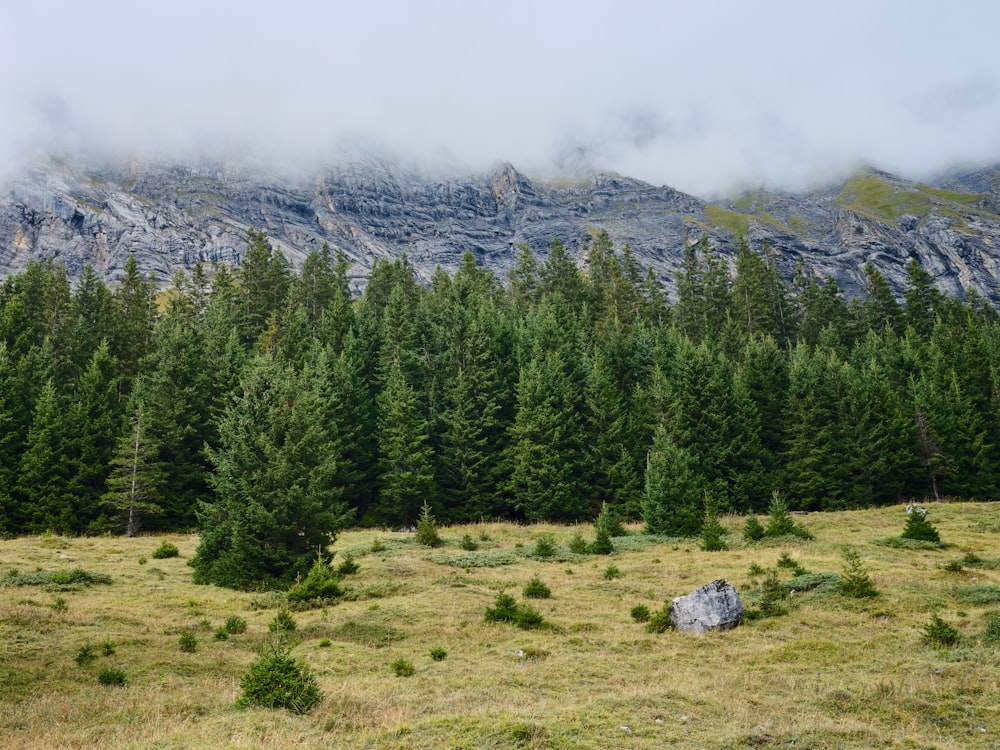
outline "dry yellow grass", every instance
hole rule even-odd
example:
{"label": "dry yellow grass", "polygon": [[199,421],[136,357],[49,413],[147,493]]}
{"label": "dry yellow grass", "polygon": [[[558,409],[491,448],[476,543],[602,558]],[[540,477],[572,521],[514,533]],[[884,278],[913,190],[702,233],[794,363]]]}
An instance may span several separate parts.
{"label": "dry yellow grass", "polygon": [[[0,586],[0,746],[7,748],[610,748],[994,748],[1000,746],[1000,646],[982,639],[986,619],[1000,604],[972,605],[956,596],[956,586],[1000,586],[1000,571],[983,568],[943,569],[969,552],[988,559],[1000,558],[1000,504],[932,505],[931,516],[948,549],[899,549],[873,544],[876,539],[901,532],[905,518],[901,507],[799,517],[818,538],[745,547],[738,539],[742,518],[725,519],[735,550],[703,553],[694,542],[653,542],[635,536],[615,555],[539,560],[525,556],[541,533],[552,532],[563,549],[576,528],[490,524],[443,529],[448,546],[432,551],[413,544],[412,535],[360,530],[342,534],[334,549],[353,552],[362,569],[345,581],[350,597],[328,609],[294,613],[299,625],[293,653],[311,666],[325,695],[322,704],[304,717],[277,710],[236,708],[240,676],[265,643],[275,610],[254,608],[272,602],[267,596],[193,585],[187,562],[198,544],[195,536],[66,539],[35,537],[0,542],[0,573],[80,569],[112,575],[112,584],[56,592],[37,586]],[[657,610],[665,601],[721,576],[733,582],[754,605],[749,565],[773,566],[783,551],[810,571],[841,571],[844,544],[857,548],[882,595],[859,601],[834,594],[806,593],[791,598],[788,615],[749,622],[734,631],[699,638],[676,633],[650,634],[628,614],[636,603]],[[535,575],[552,588],[552,599],[531,601],[552,627],[529,631],[483,621],[484,610],[504,588],[522,601],[521,588]],[[949,650],[924,645],[921,630],[934,611],[960,629],[962,642]],[[514,555],[516,563],[494,567],[456,567],[443,562],[466,554],[457,545],[466,532],[481,543],[480,560]],[[233,613],[249,622],[247,633],[219,642],[212,634]],[[102,688],[95,676],[108,665],[121,666],[129,676],[126,688]],[[155,561],[150,554],[164,538],[178,545],[182,557]],[[397,677],[388,665],[401,656],[416,665],[413,677]],[[94,663],[80,667],[73,658],[85,644],[98,650]],[[188,631],[199,640],[195,653],[181,652],[177,639]],[[622,577],[607,581],[603,571],[614,563]],[[442,662],[429,657],[435,645],[449,652]],[[110,639],[116,652],[105,657],[98,646]],[[52,608],[57,596],[65,599],[65,612]],[[377,538],[386,551],[369,552]]]}

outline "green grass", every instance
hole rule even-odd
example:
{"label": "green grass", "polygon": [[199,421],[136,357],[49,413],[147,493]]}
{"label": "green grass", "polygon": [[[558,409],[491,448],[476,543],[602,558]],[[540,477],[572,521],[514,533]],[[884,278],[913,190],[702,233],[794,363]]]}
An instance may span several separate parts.
{"label": "green grass", "polygon": [[859,174],[848,180],[837,199],[838,203],[859,213],[886,220],[894,220],[905,214],[923,217],[935,210],[959,222],[957,229],[963,229],[964,216],[970,213],[987,216],[994,216],[978,208],[982,195],[945,190],[925,185],[916,185],[911,188],[900,189],[889,182],[871,174]]}
{"label": "green grass", "polygon": [[[489,537],[490,552],[508,552],[515,562],[468,572],[433,558],[461,554],[455,542],[437,552],[407,542],[408,535],[352,529],[338,538],[334,551],[356,550],[365,557],[358,573],[343,582],[347,594],[329,607],[294,613],[299,626],[284,643],[315,677],[324,699],[308,714],[255,707],[236,710],[242,674],[281,636],[267,629],[281,605],[254,594],[192,584],[189,560],[199,542],[196,536],[60,539],[61,560],[50,538],[31,537],[0,542],[0,580],[15,570],[71,571],[77,568],[110,578],[111,583],[66,591],[67,612],[56,613],[42,585],[0,586],[0,746],[16,749],[43,747],[164,748],[544,748],[744,748],[748,747],[993,749],[1000,729],[996,689],[1000,644],[995,636],[1000,572],[989,566],[1000,546],[1000,504],[936,504],[933,520],[952,549],[887,547],[872,541],[898,525],[902,507],[795,517],[817,538],[702,553],[695,541],[642,536],[634,525],[610,557],[578,556],[571,566],[525,555],[546,532],[564,550],[578,527],[489,524],[441,529],[447,540]],[[639,606],[658,616],[669,601],[719,577],[733,582],[750,608],[760,600],[758,570],[779,570],[783,613],[699,638],[673,632],[650,632],[630,614]],[[538,576],[557,596],[531,600],[547,626],[530,629],[483,621],[500,591],[515,593]],[[855,550],[881,595],[867,600],[845,597],[836,586],[846,545]],[[927,644],[924,637],[933,612],[960,634],[955,645]],[[182,555],[160,561],[157,575],[135,561],[166,538]],[[246,621],[246,631],[222,641],[210,634],[234,616]],[[184,632],[199,633],[196,655],[181,651],[177,641]],[[962,572],[941,570],[957,551],[970,552]],[[397,659],[413,666],[413,675],[397,680],[389,666]],[[731,539],[738,538],[744,518],[723,517]],[[386,592],[378,600],[349,594],[380,587]],[[782,555],[810,573],[795,577]],[[365,554],[377,536],[386,549]],[[609,563],[622,577],[604,580]],[[95,644],[114,642],[111,655]],[[103,669],[108,687],[97,684]]]}

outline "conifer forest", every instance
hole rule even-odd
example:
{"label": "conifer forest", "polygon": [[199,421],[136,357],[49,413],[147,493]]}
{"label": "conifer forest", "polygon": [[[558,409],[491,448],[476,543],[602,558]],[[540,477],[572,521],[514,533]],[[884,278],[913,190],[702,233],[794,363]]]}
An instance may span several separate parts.
{"label": "conifer forest", "polygon": [[599,231],[589,244],[582,270],[558,239],[545,249],[520,248],[517,267],[500,279],[466,255],[462,267],[421,282],[406,259],[376,263],[360,295],[351,294],[345,259],[326,247],[311,254],[297,273],[263,233],[251,231],[240,267],[196,268],[161,288],[130,260],[121,282],[109,287],[90,268],[73,284],[58,262],[37,262],[0,285],[0,534],[122,534],[200,529],[194,580],[243,587],[303,576],[334,533],[349,526],[412,526],[426,504],[442,523],[492,519],[569,522],[594,519],[604,503],[623,520],[643,520],[653,534],[697,535],[709,503],[719,512],[763,512],[777,491],[791,510],[839,510],[891,504],[910,498],[992,500],[1000,482],[1000,323],[995,306],[983,297],[946,298],[914,260],[900,299],[873,265],[866,266],[864,293],[848,300],[836,284],[800,268],[792,280],[781,276],[772,249],[744,242],[732,263],[715,253],[706,240],[689,247],[670,299],[661,281]]}

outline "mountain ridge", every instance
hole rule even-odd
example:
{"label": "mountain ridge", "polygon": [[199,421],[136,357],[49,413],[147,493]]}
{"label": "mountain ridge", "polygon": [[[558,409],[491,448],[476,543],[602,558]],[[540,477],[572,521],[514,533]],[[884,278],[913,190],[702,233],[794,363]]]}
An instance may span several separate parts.
{"label": "mountain ridge", "polygon": [[165,284],[178,269],[191,269],[197,261],[239,264],[249,227],[265,232],[295,266],[325,242],[345,252],[356,283],[362,284],[375,261],[407,255],[421,278],[429,278],[437,266],[452,271],[468,249],[481,264],[503,276],[513,265],[522,242],[541,254],[557,236],[582,262],[589,237],[604,229],[620,250],[627,242],[638,259],[672,285],[686,246],[705,236],[731,262],[742,234],[755,246],[766,240],[776,252],[781,270],[790,278],[801,263],[819,278],[832,277],[850,295],[862,288],[864,263],[873,262],[897,291],[904,286],[906,262],[915,257],[946,293],[960,295],[972,290],[996,301],[1000,293],[1000,166],[958,173],[936,185],[924,185],[868,167],[840,183],[802,194],[752,190],[730,198],[710,201],[614,173],[600,172],[576,181],[533,180],[505,161],[486,174],[428,174],[373,159],[335,163],[302,177],[277,177],[231,163],[193,165],[132,163],[90,169],[54,160],[0,186],[0,277],[18,273],[32,260],[51,258],[63,263],[73,278],[89,263],[107,282],[117,280],[129,255],[134,254],[141,269]]}

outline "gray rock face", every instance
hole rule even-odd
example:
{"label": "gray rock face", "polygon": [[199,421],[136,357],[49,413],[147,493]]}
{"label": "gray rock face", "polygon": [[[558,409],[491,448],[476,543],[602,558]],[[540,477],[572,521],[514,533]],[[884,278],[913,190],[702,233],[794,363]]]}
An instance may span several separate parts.
{"label": "gray rock face", "polygon": [[677,631],[702,635],[711,630],[727,630],[735,627],[741,623],[744,612],[742,601],[736,589],[724,579],[718,579],[695,590],[688,595],[673,599],[669,617]]}
{"label": "gray rock face", "polygon": [[607,230],[618,249],[628,243],[640,263],[655,270],[672,290],[685,247],[705,234],[731,266],[735,262],[736,234],[745,233],[753,245],[766,240],[775,250],[781,270],[791,279],[800,260],[818,279],[832,276],[849,295],[861,289],[864,263],[874,262],[898,293],[905,281],[904,265],[915,257],[934,275],[941,290],[954,295],[972,289],[989,298],[1000,300],[1000,173],[997,168],[950,179],[947,190],[917,185],[874,170],[841,186],[800,196],[759,192],[712,204],[677,191],[612,174],[598,174],[582,181],[551,183],[531,180],[508,164],[481,175],[425,175],[377,161],[341,163],[295,179],[278,178],[233,165],[188,166],[133,164],[89,170],[61,163],[46,164],[0,187],[0,278],[23,270],[31,259],[57,258],[76,277],[89,262],[106,281],[117,281],[129,255],[134,253],[141,269],[166,284],[177,269],[190,269],[197,260],[239,265],[249,227],[265,231],[295,266],[325,242],[345,253],[357,281],[366,278],[374,261],[407,255],[421,277],[428,279],[437,267],[455,271],[466,249],[483,265],[503,277],[516,262],[518,247],[525,242],[543,258],[555,236],[584,264],[586,244],[597,230]]}

